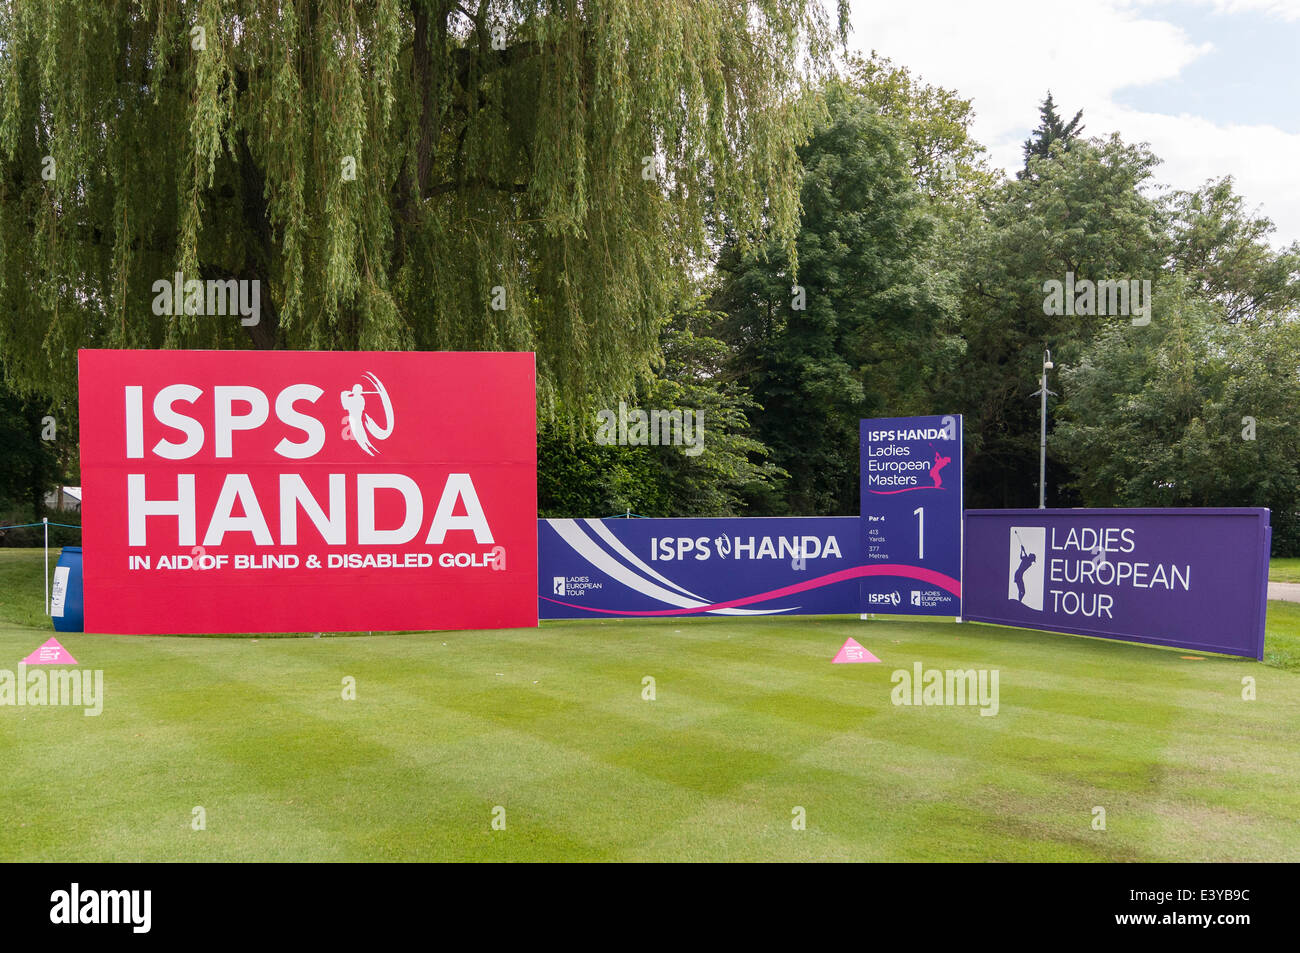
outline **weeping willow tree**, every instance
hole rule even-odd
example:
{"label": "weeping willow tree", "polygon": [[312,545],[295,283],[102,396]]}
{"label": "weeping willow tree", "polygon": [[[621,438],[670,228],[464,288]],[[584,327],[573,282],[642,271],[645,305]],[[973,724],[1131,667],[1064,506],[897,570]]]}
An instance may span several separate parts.
{"label": "weeping willow tree", "polygon": [[[543,401],[575,405],[622,394],[655,363],[659,321],[682,297],[682,284],[723,235],[793,237],[798,215],[796,146],[806,137],[811,108],[799,93],[837,38],[818,0],[374,0],[225,0],[0,0],[0,357],[10,383],[64,400],[75,388],[75,351],[87,347],[536,350]],[[179,272],[185,281],[259,281],[260,309],[256,325],[232,316],[154,314],[155,283]]]}

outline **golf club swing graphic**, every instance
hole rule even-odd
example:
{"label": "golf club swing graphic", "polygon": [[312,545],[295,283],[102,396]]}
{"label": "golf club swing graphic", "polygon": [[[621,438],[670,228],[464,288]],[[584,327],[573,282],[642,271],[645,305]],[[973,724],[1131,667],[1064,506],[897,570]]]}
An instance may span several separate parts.
{"label": "golf club swing graphic", "polygon": [[[391,435],[394,425],[394,414],[389,397],[383,385],[375,375],[368,372],[363,376],[373,384],[376,389],[370,390],[363,389],[363,384],[355,384],[351,389],[340,392],[340,401],[343,407],[348,413],[348,424],[351,435],[366,454],[373,456],[378,452],[371,443],[369,439],[383,440]],[[386,425],[382,429],[366,411],[366,395],[378,395],[383,406]]]}

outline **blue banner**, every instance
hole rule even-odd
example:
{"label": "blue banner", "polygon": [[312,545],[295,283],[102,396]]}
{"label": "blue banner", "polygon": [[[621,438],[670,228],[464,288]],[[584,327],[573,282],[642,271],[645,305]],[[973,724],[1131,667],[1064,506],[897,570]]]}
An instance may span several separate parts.
{"label": "blue banner", "polygon": [[865,419],[860,422],[861,548],[866,569],[861,587],[860,611],[910,615],[961,616],[963,469],[961,415],[935,416]]}
{"label": "blue banner", "polygon": [[1229,654],[1263,659],[1270,531],[1267,508],[1172,508],[1162,509],[971,510],[966,513],[967,620],[994,623]]}
{"label": "blue banner", "polygon": [[542,620],[605,617],[735,616],[858,613],[859,605],[858,581],[863,574],[857,516],[798,518],[564,519],[539,520],[539,615]]}

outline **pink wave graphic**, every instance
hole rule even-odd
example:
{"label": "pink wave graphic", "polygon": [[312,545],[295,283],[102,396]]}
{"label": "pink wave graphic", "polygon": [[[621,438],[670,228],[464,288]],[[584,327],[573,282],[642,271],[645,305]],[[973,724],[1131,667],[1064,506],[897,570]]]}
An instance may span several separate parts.
{"label": "pink wave graphic", "polygon": [[916,486],[893,491],[883,491],[869,490],[870,493],[881,495],[890,495],[918,490],[935,489],[940,489],[943,487],[934,487]]}
{"label": "pink wave graphic", "polygon": [[668,616],[698,614],[717,609],[740,607],[769,599],[775,599],[851,579],[875,576],[892,576],[908,578],[932,584],[960,598],[961,594],[960,581],[939,572],[921,567],[901,564],[881,564],[853,567],[766,592],[694,608],[689,607],[660,610],[625,610],[603,609],[563,601],[545,596],[540,597],[555,604],[590,612],[622,616]]}

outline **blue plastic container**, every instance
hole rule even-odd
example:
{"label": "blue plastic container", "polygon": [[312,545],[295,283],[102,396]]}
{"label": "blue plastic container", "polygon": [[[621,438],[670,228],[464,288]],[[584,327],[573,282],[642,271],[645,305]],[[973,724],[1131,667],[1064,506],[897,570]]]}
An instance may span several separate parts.
{"label": "blue plastic container", "polygon": [[55,631],[62,632],[84,632],[82,553],[81,547],[64,547],[55,568],[51,596],[51,615]]}

